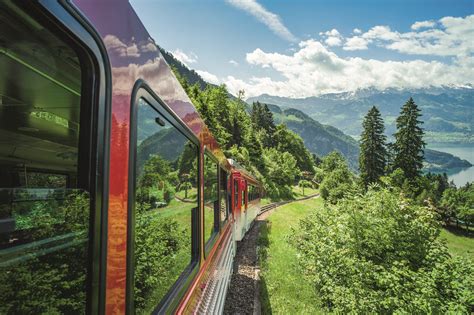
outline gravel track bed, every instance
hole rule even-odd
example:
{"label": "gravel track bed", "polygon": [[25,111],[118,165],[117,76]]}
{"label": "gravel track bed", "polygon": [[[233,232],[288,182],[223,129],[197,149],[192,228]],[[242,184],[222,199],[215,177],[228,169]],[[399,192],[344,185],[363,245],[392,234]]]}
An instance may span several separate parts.
{"label": "gravel track bed", "polygon": [[[266,219],[278,208],[274,208],[263,213],[256,218],[253,225],[241,242],[238,243],[236,255],[234,259],[234,270],[232,276],[225,303],[224,314],[252,314],[259,315],[261,312],[259,297],[259,271],[257,252],[257,243],[261,225],[266,223]],[[306,199],[319,197],[318,193],[295,201],[301,201]]]}
{"label": "gravel track bed", "polygon": [[264,223],[257,218],[251,229],[244,238],[238,245],[234,263],[234,271],[232,276],[225,303],[224,314],[249,314],[260,313],[260,308],[258,298],[258,268],[257,253],[256,249],[260,226]]}

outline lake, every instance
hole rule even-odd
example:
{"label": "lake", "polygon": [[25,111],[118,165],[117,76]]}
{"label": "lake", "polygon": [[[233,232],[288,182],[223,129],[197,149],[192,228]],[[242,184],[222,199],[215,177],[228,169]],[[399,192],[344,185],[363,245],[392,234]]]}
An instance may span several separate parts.
{"label": "lake", "polygon": [[[448,153],[459,157],[468,161],[474,165],[474,147],[466,145],[429,145],[428,148],[431,149]],[[452,180],[456,185],[458,187],[465,185],[468,182],[474,182],[474,166],[468,168],[462,169],[451,169],[446,172],[450,181]]]}

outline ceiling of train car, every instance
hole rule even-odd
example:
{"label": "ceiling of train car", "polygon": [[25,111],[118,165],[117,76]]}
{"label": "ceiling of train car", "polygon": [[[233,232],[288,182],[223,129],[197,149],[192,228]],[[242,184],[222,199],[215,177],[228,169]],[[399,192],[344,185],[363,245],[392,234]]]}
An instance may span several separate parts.
{"label": "ceiling of train car", "polygon": [[32,165],[32,167],[41,168],[41,164],[53,165],[62,170],[73,170],[76,164],[79,127],[81,80],[80,64],[77,55],[68,45],[10,1],[0,1],[0,70],[0,130],[0,155],[2,163]]}

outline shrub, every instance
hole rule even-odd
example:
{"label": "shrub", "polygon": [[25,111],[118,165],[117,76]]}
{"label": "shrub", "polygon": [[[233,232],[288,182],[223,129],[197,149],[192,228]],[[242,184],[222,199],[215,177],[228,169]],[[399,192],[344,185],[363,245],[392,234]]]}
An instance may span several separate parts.
{"label": "shrub", "polygon": [[305,276],[314,286],[321,299],[322,306],[337,313],[437,313],[454,312],[468,313],[474,304],[472,293],[474,289],[474,264],[460,258],[451,258],[445,245],[438,237],[439,231],[436,213],[430,208],[411,204],[401,196],[386,189],[378,190],[369,190],[366,195],[340,201],[337,205],[326,207],[315,212],[300,222],[298,231],[294,231],[290,241],[296,247]]}

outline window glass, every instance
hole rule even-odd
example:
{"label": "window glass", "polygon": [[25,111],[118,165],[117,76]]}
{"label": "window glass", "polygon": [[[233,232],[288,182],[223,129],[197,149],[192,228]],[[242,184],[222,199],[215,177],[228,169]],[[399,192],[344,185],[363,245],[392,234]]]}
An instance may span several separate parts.
{"label": "window glass", "polygon": [[135,207],[134,300],[136,313],[151,313],[189,264],[192,258],[191,248],[192,238],[191,231],[192,217],[192,209],[198,206],[197,189],[198,161],[198,147],[190,141],[175,127],[179,124],[175,121],[170,122],[144,100],[140,99],[138,103],[137,127],[135,191]]}
{"label": "window glass", "polygon": [[218,211],[218,172],[219,168],[217,163],[212,160],[206,153],[204,156],[204,228],[205,244],[215,232],[215,219],[216,217],[215,212]]}
{"label": "window glass", "polygon": [[[0,1],[0,83],[0,314],[76,314],[85,313],[89,242],[90,199],[87,184],[89,169],[82,166],[88,155],[87,146],[80,146],[80,139],[87,139],[88,135],[83,132],[91,120],[86,111],[92,104],[86,99],[82,99],[83,92],[90,89],[89,81],[81,80],[87,76],[80,71],[87,68],[78,55],[78,49],[54,34],[48,26],[34,18],[21,8],[21,1]],[[81,108],[81,102],[88,106]]]}
{"label": "window glass", "polygon": [[221,225],[226,222],[228,214],[227,203],[227,180],[228,176],[226,172],[225,171],[221,169],[220,172],[221,172],[220,181],[220,195],[219,193],[220,201],[220,219]]}
{"label": "window glass", "polygon": [[[245,197],[246,191],[247,188],[243,189],[242,191],[242,195],[241,199],[242,197],[241,202],[242,206],[245,210],[246,201]],[[244,183],[246,183],[245,181]],[[246,187],[246,185],[244,186]]]}
{"label": "window glass", "polygon": [[239,186],[239,182],[238,180],[234,180],[234,207],[237,208],[238,208],[239,205],[238,204],[239,191],[238,184]]}

